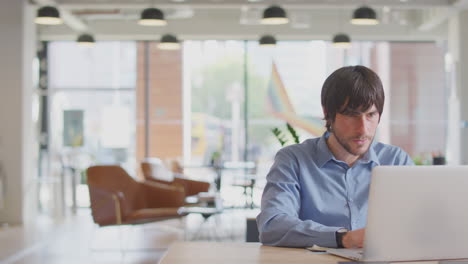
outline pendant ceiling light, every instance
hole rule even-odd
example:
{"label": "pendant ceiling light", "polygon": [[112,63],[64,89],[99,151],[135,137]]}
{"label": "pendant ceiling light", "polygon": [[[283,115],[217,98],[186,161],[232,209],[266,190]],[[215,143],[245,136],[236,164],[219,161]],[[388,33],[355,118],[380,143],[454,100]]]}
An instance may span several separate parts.
{"label": "pendant ceiling light", "polygon": [[351,41],[350,37],[347,34],[341,33],[337,34],[333,37],[333,45],[334,47],[345,48],[350,48],[351,46]]}
{"label": "pendant ceiling light", "polygon": [[158,43],[158,48],[164,50],[175,50],[180,49],[181,45],[176,37],[176,36],[170,34],[166,34],[162,36],[162,37],[159,44]]}
{"label": "pendant ceiling light", "polygon": [[379,24],[375,10],[369,7],[365,6],[364,6],[355,10],[353,14],[353,18],[351,19],[351,23],[357,25],[375,25]]}
{"label": "pendant ceiling light", "polygon": [[60,17],[60,15],[58,9],[52,6],[45,6],[38,9],[36,18],[35,19],[35,24],[52,25],[56,25],[64,23]]}
{"label": "pendant ceiling light", "polygon": [[264,10],[263,14],[263,18],[261,20],[261,24],[276,25],[283,24],[287,24],[289,21],[288,17],[287,19],[286,11],[282,8],[278,6],[271,6]]}
{"label": "pendant ceiling light", "polygon": [[164,14],[163,13],[160,9],[154,8],[147,8],[142,11],[140,21],[139,19],[138,24],[146,26],[163,26],[167,24],[167,22],[164,18]]}
{"label": "pendant ceiling light", "polygon": [[265,35],[260,38],[259,43],[260,46],[276,46],[276,40],[274,36],[270,35]]}
{"label": "pendant ceiling light", "polygon": [[77,41],[80,46],[93,46],[95,44],[95,40],[93,36],[89,34],[82,34],[78,37]]}

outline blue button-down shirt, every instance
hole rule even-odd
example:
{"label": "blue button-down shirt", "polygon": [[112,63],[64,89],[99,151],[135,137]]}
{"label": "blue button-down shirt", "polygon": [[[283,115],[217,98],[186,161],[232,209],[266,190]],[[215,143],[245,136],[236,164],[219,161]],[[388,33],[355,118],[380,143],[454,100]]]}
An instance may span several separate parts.
{"label": "blue button-down shirt", "polygon": [[329,134],[325,133],[322,137],[306,140],[301,144],[291,145],[280,150],[277,154],[274,162],[267,176],[267,182],[262,196],[261,211],[257,218],[261,242],[267,245],[291,247],[305,247],[315,245],[326,247],[337,247],[335,232],[343,227],[352,230],[366,227],[368,194],[372,168],[379,165],[413,165],[412,161],[406,152],[397,147],[376,142],[372,143],[368,151],[351,167],[346,163],[336,159],[329,149],[326,142]]}

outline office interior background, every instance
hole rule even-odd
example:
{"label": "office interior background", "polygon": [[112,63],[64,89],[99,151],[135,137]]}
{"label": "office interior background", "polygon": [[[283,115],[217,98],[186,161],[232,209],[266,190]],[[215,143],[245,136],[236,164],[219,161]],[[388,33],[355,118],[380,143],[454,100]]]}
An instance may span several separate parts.
{"label": "office interior background", "polygon": [[[143,180],[140,164],[145,158],[158,157],[166,162],[177,161],[189,177],[213,183],[218,174],[210,166],[219,161],[234,164],[253,162],[256,168],[251,215],[258,208],[266,173],[281,145],[271,130],[278,127],[292,144],[285,123],[291,124],[302,140],[320,136],[324,131],[320,94],[322,83],[329,74],[339,67],[358,64],[370,67],[380,75],[386,92],[386,101],[376,140],[400,146],[419,164],[432,164],[434,157],[444,157],[449,165],[467,164],[468,78],[465,71],[468,60],[467,44],[468,0],[189,0],[133,1],[113,0],[5,0],[0,3],[0,23],[2,46],[0,50],[1,86],[0,107],[0,240],[6,249],[0,255],[12,263],[34,263],[47,258],[33,249],[56,228],[68,222],[85,219],[92,226],[88,188],[86,184],[86,168],[98,164],[120,164],[134,179]],[[230,186],[244,170],[225,172],[221,194],[225,207],[242,206],[247,198],[242,189]],[[278,5],[286,11],[290,23],[280,25],[265,25],[260,22],[263,12],[272,5]],[[379,21],[378,25],[356,25],[349,23],[354,11],[364,5],[374,9]],[[163,11],[167,26],[141,26],[137,22],[145,8],[157,8]],[[34,21],[42,6],[55,6],[64,22],[59,25],[37,25]],[[165,50],[158,47],[164,34],[171,34],[179,40],[180,49]],[[349,48],[336,47],[333,38],[338,34],[346,34],[352,42]],[[89,33],[94,39],[93,45],[83,46],[77,43],[78,36]],[[277,45],[263,46],[258,42],[266,34],[274,37]],[[232,223],[239,215],[228,216],[221,220]],[[11,236],[21,238],[19,242],[9,243]],[[242,215],[240,225],[246,223]]]}

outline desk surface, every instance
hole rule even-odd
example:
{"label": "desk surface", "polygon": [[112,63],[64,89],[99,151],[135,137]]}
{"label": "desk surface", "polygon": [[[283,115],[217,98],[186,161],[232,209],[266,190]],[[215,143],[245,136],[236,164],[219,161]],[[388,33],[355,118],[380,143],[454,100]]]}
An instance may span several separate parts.
{"label": "desk surface", "polygon": [[194,263],[201,264],[237,263],[248,264],[264,263],[272,264],[297,263],[320,264],[335,264],[339,261],[347,261],[346,259],[322,253],[314,253],[304,249],[286,248],[263,246],[259,243],[232,243],[210,242],[179,242],[172,245],[162,260],[160,264],[190,264]]}

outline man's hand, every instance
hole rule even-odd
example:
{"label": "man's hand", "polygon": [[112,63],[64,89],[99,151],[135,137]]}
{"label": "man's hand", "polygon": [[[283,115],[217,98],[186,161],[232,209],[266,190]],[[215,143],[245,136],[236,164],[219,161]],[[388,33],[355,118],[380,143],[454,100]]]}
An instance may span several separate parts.
{"label": "man's hand", "polygon": [[345,248],[362,248],[363,246],[364,239],[365,233],[365,229],[359,229],[357,230],[349,231],[344,235],[342,239],[342,243]]}

